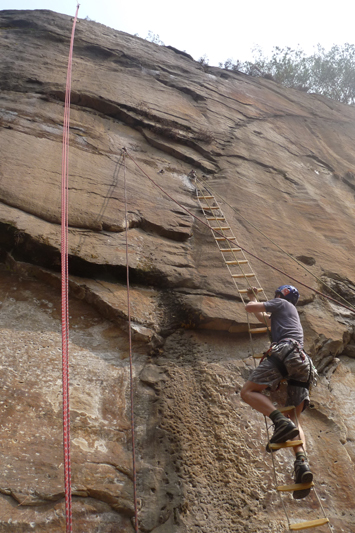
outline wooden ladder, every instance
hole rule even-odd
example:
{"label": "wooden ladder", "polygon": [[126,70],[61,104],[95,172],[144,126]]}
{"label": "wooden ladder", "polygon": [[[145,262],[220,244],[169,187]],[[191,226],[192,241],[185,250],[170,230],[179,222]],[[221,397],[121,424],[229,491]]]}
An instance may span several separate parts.
{"label": "wooden ladder", "polygon": [[[265,293],[258,280],[256,275],[242,249],[238,246],[236,237],[226,219],[216,198],[202,181],[198,179],[193,170],[190,174],[194,179],[197,200],[223,259],[243,303],[245,305],[245,296],[250,288],[256,288],[256,292],[262,296],[263,302],[267,300]],[[324,525],[329,523],[318,495],[317,498],[324,516],[318,519],[291,524],[288,515],[281,493],[314,488],[313,482],[308,484],[277,485],[277,478],[274,457],[271,452],[276,489],[280,494],[290,531],[299,531]],[[253,359],[261,358],[263,354],[254,353],[252,338],[253,334],[263,334],[268,332],[269,327],[252,326],[249,321],[249,314],[246,313],[249,332],[251,343]],[[302,440],[295,440],[280,444],[273,444],[269,442],[269,447],[275,451],[279,449],[303,445]],[[282,413],[295,409],[292,405],[284,408],[278,408]],[[266,423],[268,435],[269,429]]]}
{"label": "wooden ladder", "polygon": [[[257,292],[262,296],[263,301],[267,300],[265,293],[258,280],[256,274],[253,270],[243,250],[237,244],[237,240],[223,213],[221,208],[215,197],[210,193],[204,184],[197,179],[196,175],[194,175],[195,179],[196,195],[199,205],[211,230],[214,239],[232,279],[243,304],[246,304],[245,297],[249,288],[255,287]],[[268,328],[260,326],[251,325],[249,320],[250,318],[247,312],[248,331],[250,336],[256,334],[263,334],[268,332]],[[258,357],[263,354],[255,354],[253,349],[253,356]]]}
{"label": "wooden ladder", "polygon": [[[317,493],[313,482],[309,483],[295,484],[276,486],[276,490],[280,492],[291,492],[300,490],[311,489],[312,487],[316,494],[323,517],[312,520],[295,523],[291,524],[288,517],[286,510],[285,510],[288,522],[289,530],[294,531],[299,531],[329,524],[329,519],[325,516],[325,512]],[[303,445],[302,440],[293,440],[279,444],[269,443],[270,448],[275,451],[280,449]],[[283,413],[291,411],[295,409],[294,405],[285,407],[279,407],[278,410]],[[276,469],[273,454],[272,457],[275,480],[276,482]],[[296,416],[296,422],[297,420],[297,414]]]}

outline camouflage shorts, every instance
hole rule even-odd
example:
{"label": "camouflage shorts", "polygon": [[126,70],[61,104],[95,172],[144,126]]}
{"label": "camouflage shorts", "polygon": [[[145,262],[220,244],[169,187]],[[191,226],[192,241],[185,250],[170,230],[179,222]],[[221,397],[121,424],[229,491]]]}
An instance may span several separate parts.
{"label": "camouflage shorts", "polygon": [[[310,377],[310,384],[312,384],[314,377],[314,373],[313,366],[309,357],[295,345],[295,349],[288,355],[287,354],[292,347],[292,341],[281,341],[272,348],[272,354],[283,360],[288,372],[287,378],[303,382],[307,382]],[[284,379],[278,368],[266,357],[255,370],[251,372],[248,379],[252,382],[258,384],[267,385],[268,390],[275,391],[278,387],[280,383]],[[304,400],[304,410],[309,404],[309,392],[308,388],[287,384],[287,399],[285,405],[290,405],[299,406]]]}

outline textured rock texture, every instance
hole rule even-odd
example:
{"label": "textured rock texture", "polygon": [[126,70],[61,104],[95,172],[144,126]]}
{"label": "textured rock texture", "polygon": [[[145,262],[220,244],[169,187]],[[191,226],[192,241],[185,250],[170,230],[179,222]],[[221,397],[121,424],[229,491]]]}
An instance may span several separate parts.
{"label": "textured rock texture", "polygon": [[[208,229],[183,209],[201,217],[189,175],[191,169],[222,197],[222,207],[242,246],[315,289],[334,290],[355,305],[354,229],[355,215],[355,109],[321,97],[283,88],[271,81],[200,65],[187,55],[82,19],[76,29],[73,66],[71,121],[69,238],[72,469],[74,532],[133,533],[133,502],[128,353],[124,189],[124,174],[127,180],[128,252],[130,269],[134,383],[140,531],[159,533],[281,532],[288,529],[284,511],[274,487],[271,457],[264,452],[266,436],[263,417],[241,402],[239,391],[253,365],[243,306]],[[0,422],[0,532],[65,531],[61,415],[60,264],[60,185],[63,109],[71,19],[48,11],[1,11],[0,16],[0,310]],[[354,314],[304,288],[298,310],[306,333],[306,346],[321,374],[303,421],[318,494],[334,532],[354,533],[355,496],[355,355]],[[292,522],[320,517],[318,501],[313,491],[308,499],[296,503],[289,494],[284,498]],[[288,278],[252,258],[251,262],[268,296]],[[292,455],[287,451],[275,455],[279,485],[292,482]],[[267,338],[260,335],[254,344],[257,352],[268,346]],[[145,173],[180,204],[174,203]],[[290,253],[285,256],[267,237]],[[327,525],[316,531],[330,531]]]}

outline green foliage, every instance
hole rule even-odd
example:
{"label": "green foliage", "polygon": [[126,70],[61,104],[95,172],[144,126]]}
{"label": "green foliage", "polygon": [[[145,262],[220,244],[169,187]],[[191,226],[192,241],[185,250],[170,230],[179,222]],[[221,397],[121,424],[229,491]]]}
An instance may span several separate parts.
{"label": "green foliage", "polygon": [[164,46],[164,42],[161,40],[159,35],[157,34],[155,34],[150,30],[149,29],[147,37],[144,39],[158,45]]}
{"label": "green foliage", "polygon": [[253,76],[262,76],[273,80],[285,86],[299,89],[309,92],[318,93],[343,103],[350,104],[355,104],[355,45],[347,43],[343,45],[333,45],[329,52],[319,45],[312,55],[307,56],[301,48],[293,49],[289,47],[284,48],[274,47],[270,57],[264,56],[260,48],[253,49],[254,57],[252,62],[248,61],[243,63],[229,59],[223,64],[224,68],[231,70],[238,70]]}
{"label": "green foliage", "polygon": [[199,58],[198,61],[202,66],[207,67],[209,64],[209,60],[206,54],[205,54]]}
{"label": "green foliage", "polygon": [[236,60],[236,61],[231,58],[229,58],[225,61],[224,65],[223,63],[219,63],[219,67],[222,68],[224,68],[228,70],[238,71],[242,71],[243,67],[243,63],[238,60]]}

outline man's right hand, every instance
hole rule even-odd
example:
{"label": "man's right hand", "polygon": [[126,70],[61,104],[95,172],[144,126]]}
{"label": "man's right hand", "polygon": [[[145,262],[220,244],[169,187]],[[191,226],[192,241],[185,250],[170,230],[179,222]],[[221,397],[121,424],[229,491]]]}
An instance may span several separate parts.
{"label": "man's right hand", "polygon": [[251,301],[256,301],[257,288],[255,287],[251,288],[248,288],[247,291],[247,295]]}

